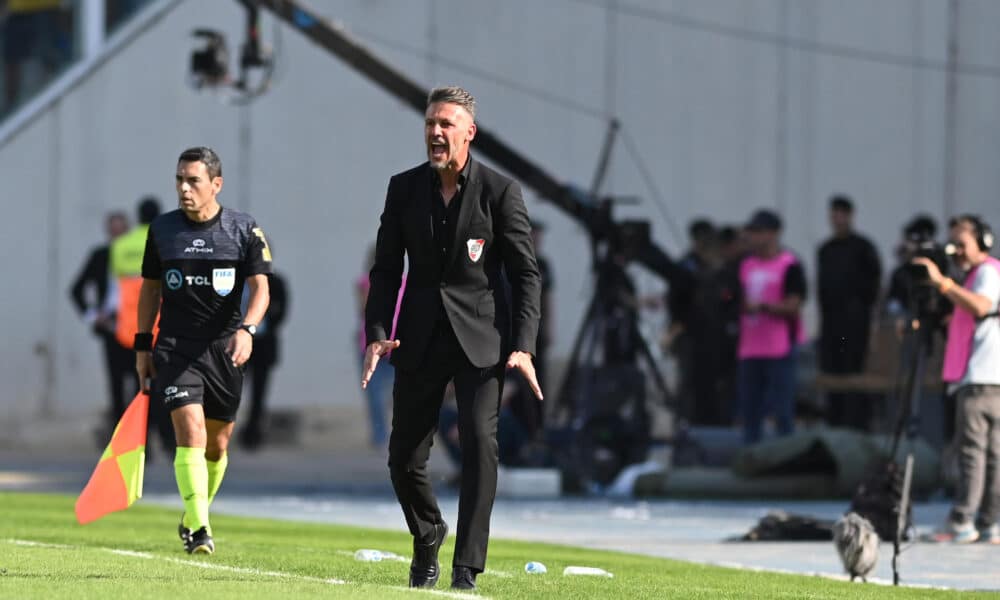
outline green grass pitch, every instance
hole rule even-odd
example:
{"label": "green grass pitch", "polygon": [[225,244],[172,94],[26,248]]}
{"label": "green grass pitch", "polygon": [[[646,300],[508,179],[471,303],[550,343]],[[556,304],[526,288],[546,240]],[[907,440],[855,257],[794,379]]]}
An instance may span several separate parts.
{"label": "green grass pitch", "polygon": [[[442,548],[442,577],[435,592],[406,590],[407,561],[357,562],[352,555],[359,548],[374,548],[408,557],[411,545],[405,532],[223,516],[213,516],[217,553],[211,556],[187,556],[176,536],[178,512],[140,504],[86,526],[75,524],[72,497],[0,492],[0,598],[88,598],[246,600],[263,598],[408,598],[428,594],[449,597],[474,597],[448,591],[453,535]],[[965,593],[856,584],[815,577],[777,574],[705,566],[642,556],[533,543],[492,540],[487,572],[479,577],[478,597],[512,599],[651,598],[787,598],[791,599],[997,597],[986,593]],[[614,578],[562,576],[563,567],[570,565],[603,567],[614,574]],[[522,568],[529,559],[545,563],[548,574],[526,574]]]}

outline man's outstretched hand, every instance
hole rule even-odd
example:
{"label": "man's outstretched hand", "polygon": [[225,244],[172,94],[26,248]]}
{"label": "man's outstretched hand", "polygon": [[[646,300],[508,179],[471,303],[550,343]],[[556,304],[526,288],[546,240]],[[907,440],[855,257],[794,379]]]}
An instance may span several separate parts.
{"label": "man's outstretched hand", "polygon": [[543,400],[543,395],[538,382],[531,354],[526,352],[516,351],[510,355],[506,365],[507,369],[515,369],[519,370],[526,380],[536,397],[541,401]]}
{"label": "man's outstretched hand", "polygon": [[361,384],[362,389],[366,389],[369,382],[381,357],[401,345],[398,340],[387,340],[373,342],[367,346],[364,360],[363,373]]}

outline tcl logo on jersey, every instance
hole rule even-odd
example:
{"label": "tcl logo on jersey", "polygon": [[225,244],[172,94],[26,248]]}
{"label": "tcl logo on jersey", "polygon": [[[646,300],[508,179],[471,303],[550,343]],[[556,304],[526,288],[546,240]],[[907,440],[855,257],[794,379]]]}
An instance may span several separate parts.
{"label": "tcl logo on jersey", "polygon": [[218,268],[213,270],[212,276],[200,275],[183,275],[179,269],[171,269],[165,273],[164,279],[168,289],[175,291],[181,288],[185,282],[189,286],[211,286],[220,296],[227,296],[234,288],[236,279],[235,268]]}
{"label": "tcl logo on jersey", "polygon": [[197,286],[208,286],[212,285],[211,278],[201,275],[196,275],[194,276],[185,276],[184,280],[185,279],[188,285]]}
{"label": "tcl logo on jersey", "polygon": [[185,248],[184,253],[194,253],[198,254],[209,253],[213,253],[215,248],[209,247],[205,247],[206,243],[204,239],[194,239],[189,247]]}

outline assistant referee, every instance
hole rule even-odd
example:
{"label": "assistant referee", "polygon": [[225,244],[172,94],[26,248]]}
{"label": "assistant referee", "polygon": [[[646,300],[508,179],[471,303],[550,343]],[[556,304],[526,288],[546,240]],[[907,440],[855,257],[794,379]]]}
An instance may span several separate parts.
{"label": "assistant referee", "polygon": [[[244,366],[251,354],[256,327],[265,314],[269,301],[268,275],[271,271],[271,255],[263,233],[251,216],[219,205],[217,197],[223,186],[221,161],[212,149],[200,147],[185,150],[177,160],[176,187],[180,209],[159,216],[150,226],[142,266],[142,283],[138,311],[138,333],[135,337],[136,366],[142,389],[150,391],[150,401],[166,404],[178,439],[174,465],[178,488],[186,508],[178,531],[188,553],[213,553],[215,549],[209,518],[209,506],[221,484],[227,463],[226,454],[241,396]],[[245,315],[241,315],[241,295],[245,280],[251,292]],[[160,310],[159,335],[154,349],[152,330]]]}

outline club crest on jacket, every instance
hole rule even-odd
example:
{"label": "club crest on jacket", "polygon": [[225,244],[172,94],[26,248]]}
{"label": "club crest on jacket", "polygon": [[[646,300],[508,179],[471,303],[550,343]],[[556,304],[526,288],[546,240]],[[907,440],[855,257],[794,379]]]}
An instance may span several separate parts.
{"label": "club crest on jacket", "polygon": [[485,239],[467,239],[468,254],[472,262],[478,262],[482,254],[485,242]]}

